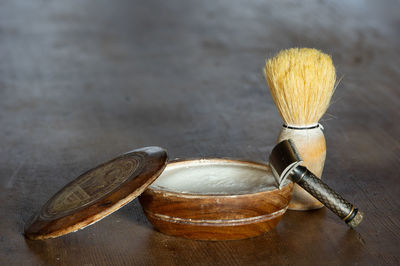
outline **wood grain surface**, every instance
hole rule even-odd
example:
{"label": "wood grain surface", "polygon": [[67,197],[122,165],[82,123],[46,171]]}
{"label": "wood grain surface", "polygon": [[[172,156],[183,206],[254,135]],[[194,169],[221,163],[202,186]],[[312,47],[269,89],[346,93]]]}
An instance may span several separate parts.
{"label": "wood grain surface", "polygon": [[[5,0],[0,2],[0,234],[0,265],[351,265],[400,265],[400,188],[399,184],[400,140],[400,36],[399,1],[282,1],[127,1],[88,1]],[[168,236],[155,231],[147,220],[137,200],[85,230],[47,241],[29,241],[22,236],[24,225],[53,193],[85,171],[126,151],[145,146],[157,145],[167,149],[171,158],[228,157],[259,161],[265,161],[275,142],[281,128],[281,120],[269,94],[261,71],[265,58],[284,48],[295,46],[315,47],[331,54],[341,80],[333,98],[333,102],[322,122],[327,145],[327,155],[323,177],[325,182],[365,212],[365,219],[355,232],[325,208],[309,212],[287,212],[275,229],[262,236],[246,240],[214,242],[189,240]]]}

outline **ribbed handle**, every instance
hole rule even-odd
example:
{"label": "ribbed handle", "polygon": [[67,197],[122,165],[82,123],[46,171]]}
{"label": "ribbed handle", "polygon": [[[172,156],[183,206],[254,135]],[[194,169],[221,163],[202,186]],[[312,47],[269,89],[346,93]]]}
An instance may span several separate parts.
{"label": "ribbed handle", "polygon": [[293,171],[292,176],[292,180],[295,182],[312,195],[343,220],[351,227],[355,227],[361,222],[363,217],[363,213],[356,208],[350,203],[338,194],[318,178],[305,167],[301,166],[297,166]]}

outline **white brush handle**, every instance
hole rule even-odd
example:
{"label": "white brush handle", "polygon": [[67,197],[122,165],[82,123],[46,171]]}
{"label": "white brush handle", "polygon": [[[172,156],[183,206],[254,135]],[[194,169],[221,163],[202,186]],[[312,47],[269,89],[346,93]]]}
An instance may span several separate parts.
{"label": "white brush handle", "polygon": [[[326,156],[326,147],[325,138],[320,125],[316,127],[307,129],[299,129],[283,127],[278,138],[278,143],[286,139],[291,139],[294,143],[303,161],[302,165],[306,167],[319,178],[321,178],[322,173]],[[323,204],[295,183],[292,199],[289,205],[289,209],[294,210],[308,210],[317,209],[323,207]]]}

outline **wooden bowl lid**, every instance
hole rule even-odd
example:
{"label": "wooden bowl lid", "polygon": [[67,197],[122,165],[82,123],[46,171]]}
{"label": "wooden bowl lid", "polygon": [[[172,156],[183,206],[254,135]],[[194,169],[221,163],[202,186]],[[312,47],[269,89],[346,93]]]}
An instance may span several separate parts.
{"label": "wooden bowl lid", "polygon": [[96,222],[117,210],[137,197],[161,174],[167,164],[168,159],[166,151],[159,147],[145,147],[124,154],[108,162],[102,164],[92,169],[81,175],[76,179],[68,184],[59,191],[45,204],[37,215],[32,218],[32,220],[25,229],[25,236],[31,239],[45,239],[58,237],[83,228]]}

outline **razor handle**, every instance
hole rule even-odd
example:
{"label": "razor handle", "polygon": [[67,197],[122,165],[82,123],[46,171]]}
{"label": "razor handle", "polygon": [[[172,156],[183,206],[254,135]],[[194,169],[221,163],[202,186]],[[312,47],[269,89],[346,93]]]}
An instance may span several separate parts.
{"label": "razor handle", "polygon": [[356,208],[350,203],[333,190],[327,185],[318,178],[304,166],[298,166],[292,170],[291,179],[300,186],[316,198],[351,227],[354,228],[362,221],[363,217],[363,213]]}

